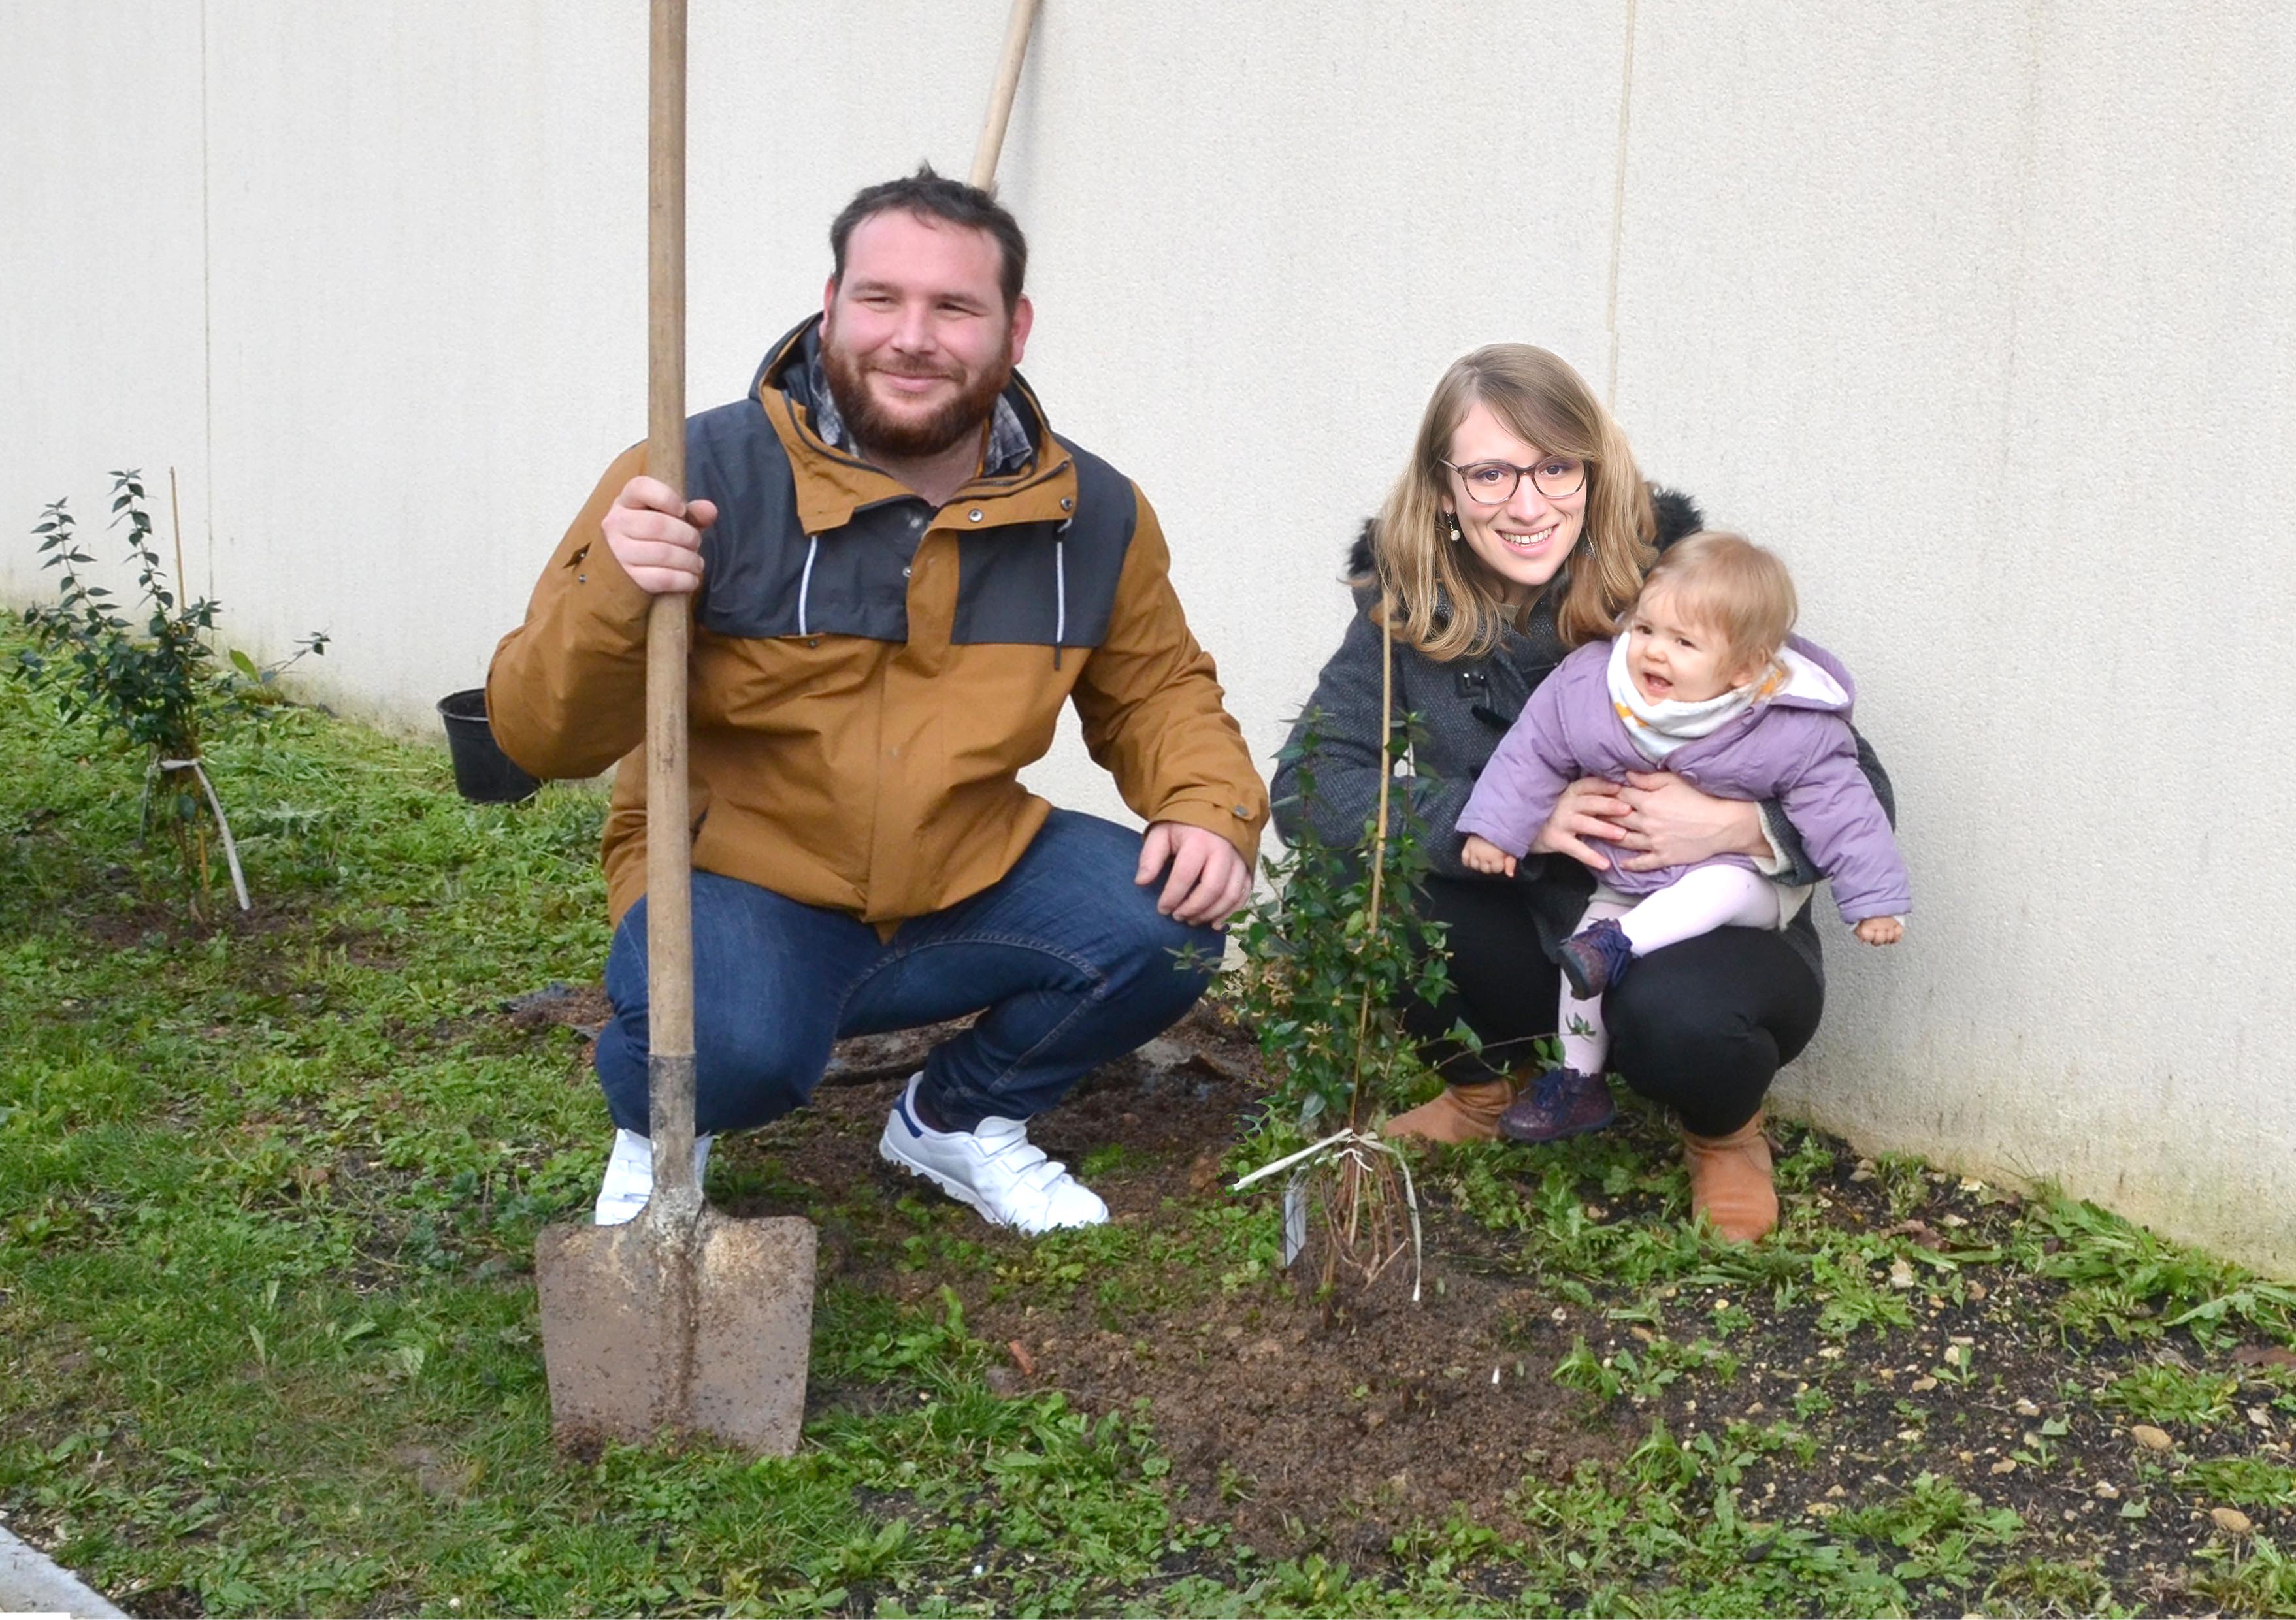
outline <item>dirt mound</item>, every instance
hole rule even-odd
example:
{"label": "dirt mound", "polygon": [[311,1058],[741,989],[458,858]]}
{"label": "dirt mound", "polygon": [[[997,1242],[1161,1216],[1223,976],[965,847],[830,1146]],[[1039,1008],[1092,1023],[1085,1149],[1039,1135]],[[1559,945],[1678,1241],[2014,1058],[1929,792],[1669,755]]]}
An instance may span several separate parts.
{"label": "dirt mound", "polygon": [[[1006,1348],[1010,1365],[994,1376],[1007,1389],[1057,1388],[1090,1416],[1144,1411],[1172,1466],[1187,1519],[1231,1523],[1238,1538],[1268,1557],[1316,1550],[1348,1559],[1382,1553],[1410,1526],[1459,1517],[1496,1527],[1511,1522],[1505,1501],[1529,1474],[1562,1478],[1582,1459],[1620,1455],[1620,1435],[1580,1396],[1553,1386],[1551,1370],[1585,1326],[1513,1277],[1482,1274],[1489,1240],[1480,1228],[1436,1221],[1429,1230],[1422,1301],[1410,1303],[1407,1261],[1374,1294],[1335,1306],[1297,1288],[1222,1287],[1218,1278],[1175,1276],[1170,1291],[1111,1300],[1086,1286],[1048,1309],[1037,1291],[888,1268],[833,1219],[824,1225],[823,1274],[919,1298],[955,1280],[972,1335]],[[1265,1093],[1250,1043],[1210,1013],[1201,1013],[1141,1052],[1097,1072],[1034,1128],[1031,1139],[1073,1166],[1093,1160],[1091,1181],[1118,1223],[1169,1231],[1178,1248],[1219,1194],[1221,1158],[1247,1128]],[[757,1139],[779,1170],[783,1190],[736,1208],[742,1215],[797,1212],[809,1199],[788,1196],[790,1180],[819,1190],[816,1215],[873,1181],[890,1196],[939,1196],[886,1169],[875,1157],[876,1133],[901,1082],[824,1086],[811,1109]],[[906,1072],[922,1059],[922,1040],[894,1035],[840,1045],[839,1069]],[[1027,1240],[982,1231],[982,1240],[1027,1254]]]}

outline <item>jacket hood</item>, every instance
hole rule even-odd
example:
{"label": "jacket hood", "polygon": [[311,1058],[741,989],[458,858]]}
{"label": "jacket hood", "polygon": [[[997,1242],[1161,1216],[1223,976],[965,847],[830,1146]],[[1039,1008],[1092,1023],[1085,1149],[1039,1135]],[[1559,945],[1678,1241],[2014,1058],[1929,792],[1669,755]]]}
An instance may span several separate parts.
{"label": "jacket hood", "polygon": [[[1661,552],[1677,541],[1704,527],[1703,514],[1693,499],[1684,493],[1652,484],[1651,489],[1657,523],[1655,544]],[[1372,547],[1377,520],[1366,518],[1350,548],[1347,566],[1347,581],[1359,589],[1370,584],[1374,573]]]}
{"label": "jacket hood", "polygon": [[1846,719],[1854,705],[1854,683],[1845,666],[1831,651],[1799,635],[1790,635],[1777,659],[1787,673],[1786,684],[1768,695],[1767,701],[1779,707],[1809,708],[1841,713]]}
{"label": "jacket hood", "polygon": [[[811,315],[768,347],[753,376],[750,392],[754,399],[767,390],[780,392],[803,411],[803,420],[809,430],[819,418],[815,384],[818,372],[822,315]],[[1050,433],[1047,419],[1033,390],[1016,370],[1001,396],[1011,405],[1029,437],[1033,454],[1041,452]]]}

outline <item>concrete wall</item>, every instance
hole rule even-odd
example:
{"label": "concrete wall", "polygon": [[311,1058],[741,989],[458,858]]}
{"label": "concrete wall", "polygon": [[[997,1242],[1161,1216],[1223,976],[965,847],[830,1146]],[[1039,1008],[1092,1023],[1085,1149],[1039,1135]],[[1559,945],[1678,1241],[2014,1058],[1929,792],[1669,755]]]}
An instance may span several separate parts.
{"label": "concrete wall", "polygon": [[[2271,1010],[2295,944],[2288,753],[2268,725],[2296,604],[2296,8],[2278,0],[2197,8],[2155,0],[1818,10],[1780,4],[1047,2],[1004,155],[1003,188],[1033,235],[1038,324],[1028,369],[1060,425],[1142,479],[1172,534],[1180,586],[1257,749],[1270,752],[1343,621],[1340,550],[1396,470],[1426,389],[1456,352],[1502,337],[1545,342],[1611,391],[1647,469],[1793,560],[1810,630],[1860,674],[1862,720],[1897,775],[1920,909],[1907,945],[1864,952],[1829,920],[1833,999],[1822,1038],[1782,1083],[1783,1100],[1875,1147],[1913,1148],[1975,1172],[2048,1177],[2168,1230],[2296,1274],[2296,1076]],[[23,531],[54,495],[98,514],[107,466],[180,467],[193,581],[222,597],[232,637],[269,653],[315,626],[338,638],[309,690],[357,714],[418,727],[439,694],[476,682],[545,552],[607,458],[642,432],[644,5],[520,0],[312,7],[238,0],[24,0],[0,12],[14,94],[0,110],[0,343],[14,386],[0,405],[0,594],[43,593]],[[1004,19],[1000,0],[693,0],[690,372],[696,406],[736,395],[763,346],[818,300],[827,218],[855,187],[929,158],[965,169]],[[1036,775],[1048,793],[1104,812],[1115,800],[1070,741]]]}

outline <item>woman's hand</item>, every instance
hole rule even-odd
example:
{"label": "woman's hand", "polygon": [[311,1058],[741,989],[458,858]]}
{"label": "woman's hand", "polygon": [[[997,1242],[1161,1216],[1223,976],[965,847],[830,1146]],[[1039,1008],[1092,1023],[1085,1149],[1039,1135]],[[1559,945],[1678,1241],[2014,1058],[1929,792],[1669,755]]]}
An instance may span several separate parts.
{"label": "woman's hand", "polygon": [[1617,791],[1627,810],[1620,821],[1621,849],[1631,852],[1620,860],[1625,870],[1642,871],[1694,863],[1733,853],[1762,861],[1772,854],[1758,806],[1750,801],[1713,798],[1668,772],[1628,773],[1626,786]]}
{"label": "woman's hand", "polygon": [[1529,847],[1532,854],[1565,854],[1598,871],[1609,870],[1610,859],[1585,839],[1616,842],[1626,837],[1619,823],[1632,813],[1618,784],[1596,777],[1575,780],[1563,791],[1550,815]]}
{"label": "woman's hand", "polygon": [[1461,863],[1470,870],[1485,875],[1512,878],[1516,874],[1517,860],[1496,846],[1477,835],[1469,834],[1465,839],[1461,853]]}

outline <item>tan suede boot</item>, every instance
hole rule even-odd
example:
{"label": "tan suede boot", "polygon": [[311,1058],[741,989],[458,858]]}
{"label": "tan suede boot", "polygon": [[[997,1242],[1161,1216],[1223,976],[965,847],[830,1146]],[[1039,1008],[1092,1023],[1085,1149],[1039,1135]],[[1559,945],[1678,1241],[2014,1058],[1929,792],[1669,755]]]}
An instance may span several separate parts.
{"label": "tan suede boot", "polygon": [[1718,1234],[1732,1241],[1751,1242],[1774,1231],[1779,1221],[1779,1206],[1772,1178],[1772,1160],[1759,1113],[1740,1129],[1723,1137],[1703,1137],[1684,1130],[1685,1154],[1689,1172],[1693,1217],[1704,1214]]}
{"label": "tan suede boot", "polygon": [[1414,1138],[1446,1144],[1496,1140],[1499,1118],[1520,1090],[1516,1081],[1504,1079],[1482,1084],[1449,1085],[1435,1099],[1386,1121],[1380,1129],[1386,1138]]}

